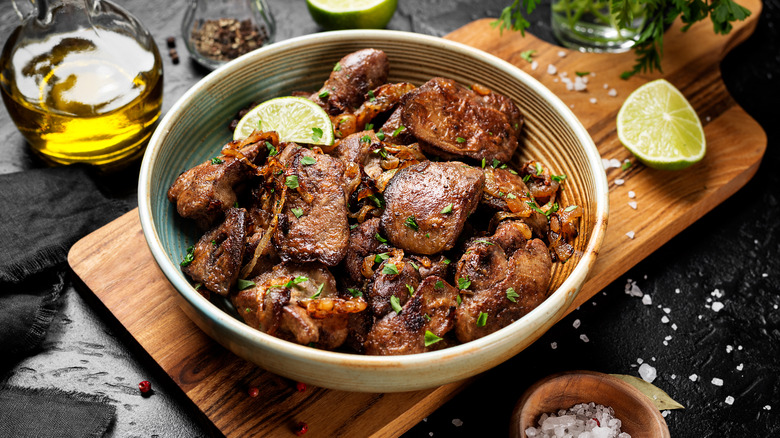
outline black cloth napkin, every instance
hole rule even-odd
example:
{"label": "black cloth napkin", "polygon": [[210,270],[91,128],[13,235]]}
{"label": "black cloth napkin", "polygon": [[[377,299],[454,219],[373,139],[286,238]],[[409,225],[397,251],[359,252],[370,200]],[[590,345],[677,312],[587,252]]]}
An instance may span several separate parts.
{"label": "black cloth napkin", "polygon": [[[87,166],[77,165],[0,175],[0,353],[0,371],[4,371],[39,348],[59,307],[59,298],[68,280],[67,252],[78,239],[114,219],[132,207],[129,202],[109,198],[100,191]],[[54,430],[57,436],[101,436],[114,420],[115,408],[102,399],[83,394],[2,387],[0,393],[0,436],[12,429],[20,432],[20,436],[35,436],[26,433],[29,420],[37,422],[32,430]],[[59,429],[67,417],[73,424],[82,426]],[[38,416],[29,416],[27,412],[43,412]],[[102,430],[94,428],[96,424],[104,426]],[[28,407],[21,410],[17,405]]]}

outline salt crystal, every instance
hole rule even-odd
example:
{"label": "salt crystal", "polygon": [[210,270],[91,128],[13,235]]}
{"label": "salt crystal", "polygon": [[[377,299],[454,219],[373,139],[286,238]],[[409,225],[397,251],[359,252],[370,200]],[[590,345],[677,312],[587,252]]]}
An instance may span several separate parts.
{"label": "salt crystal", "polygon": [[609,87],[610,86],[606,83],[604,83],[603,86],[604,89],[608,89]]}
{"label": "salt crystal", "polygon": [[768,273],[762,273],[762,277],[765,278],[769,277],[768,276]]}
{"label": "salt crystal", "polygon": [[617,90],[614,88],[613,88],[608,91],[608,95],[612,97],[616,97],[617,95]]}
{"label": "salt crystal", "polygon": [[551,344],[550,345],[553,350],[557,349],[558,345],[557,346],[557,342],[551,342]]}
{"label": "salt crystal", "polygon": [[674,380],[676,379],[676,374],[671,374],[670,377],[673,381]]}
{"label": "salt crystal", "polygon": [[583,342],[587,343],[589,342],[589,338],[585,334],[581,334],[580,337],[580,338]]}
{"label": "salt crystal", "polygon": [[671,326],[672,329],[676,331],[678,327],[677,325],[673,323]]}
{"label": "salt crystal", "polygon": [[429,432],[429,436],[434,436],[434,432]]}
{"label": "salt crystal", "polygon": [[724,383],[722,379],[716,377],[711,380],[711,383],[716,386],[723,386],[723,382]]}
{"label": "salt crystal", "polygon": [[637,297],[642,297],[643,295],[642,291],[640,289],[636,284],[636,283],[630,280],[626,283],[625,289],[625,293],[632,296]]}
{"label": "salt crystal", "polygon": [[726,346],[726,351],[727,353],[731,353],[733,350],[733,346],[729,345]]}
{"label": "salt crystal", "polygon": [[641,358],[637,358],[637,363],[639,364],[641,364],[645,361]]}
{"label": "salt crystal", "polygon": [[669,308],[663,308],[662,310],[667,314],[669,314],[671,311],[671,309]]}
{"label": "salt crystal", "polygon": [[[586,82],[580,77],[576,77],[574,82],[573,85],[573,89],[576,91],[585,91],[587,88]],[[590,102],[593,103],[595,102]]]}
{"label": "salt crystal", "polygon": [[610,159],[610,166],[613,167],[617,168],[621,167],[621,161],[615,158],[611,158],[613,159]]}
{"label": "salt crystal", "polygon": [[592,303],[593,306],[596,306],[597,304],[594,300]]}
{"label": "salt crystal", "polygon": [[628,195],[629,198],[633,199],[637,196],[636,195],[634,191],[628,191],[627,195]]}
{"label": "salt crystal", "polygon": [[651,383],[655,380],[657,376],[656,369],[647,363],[643,363],[639,368],[639,374],[643,380],[647,381],[647,382]]}
{"label": "salt crystal", "polygon": [[711,295],[717,298],[721,298],[723,295],[723,294],[720,290],[716,288],[716,289],[711,292]]}
{"label": "salt crystal", "polygon": [[772,307],[776,310],[778,309],[778,305],[776,304]]}
{"label": "salt crystal", "polygon": [[712,310],[716,312],[718,312],[724,308],[724,304],[716,301],[712,303]]}
{"label": "salt crystal", "polygon": [[632,209],[636,210],[637,208],[637,202],[633,201],[629,201],[628,204]]}
{"label": "salt crystal", "polygon": [[671,412],[669,410],[665,410],[661,412],[661,413],[664,418],[668,416]]}
{"label": "salt crystal", "polygon": [[463,425],[463,421],[457,418],[456,418],[452,420],[452,424],[457,427],[459,427]]}
{"label": "salt crystal", "polygon": [[689,377],[689,378],[691,381],[696,382],[698,379],[698,375],[696,374],[691,374]]}
{"label": "salt crystal", "polygon": [[557,73],[557,69],[553,64],[549,64],[547,69],[547,73],[551,75],[555,75]]}
{"label": "salt crystal", "polygon": [[744,365],[745,364],[741,363],[735,368],[739,371],[742,371],[744,367]]}
{"label": "salt crystal", "polygon": [[587,84],[589,81],[590,80],[586,77],[583,77],[581,78],[584,84]]}
{"label": "salt crystal", "polygon": [[561,50],[562,51],[558,51],[558,56],[562,58],[566,57],[566,52]]}
{"label": "salt crystal", "polygon": [[661,322],[665,324],[670,322],[668,321],[670,321],[668,317],[664,315],[663,317],[662,315]]}
{"label": "salt crystal", "polygon": [[559,76],[563,78],[566,77],[568,77],[568,72],[564,71],[562,72],[561,72]]}
{"label": "salt crystal", "polygon": [[735,400],[734,397],[730,396],[727,396],[725,400],[725,403],[729,405],[731,405],[733,404]]}
{"label": "salt crystal", "polygon": [[573,109],[574,108],[574,104],[570,104],[570,108]]}
{"label": "salt crystal", "polygon": [[652,299],[650,295],[648,294],[644,294],[642,298],[642,303],[645,305],[651,305],[652,303]]}
{"label": "salt crystal", "polygon": [[537,435],[537,429],[533,427],[530,427],[525,430],[525,432],[526,436],[531,437],[536,437]]}
{"label": "salt crystal", "polygon": [[635,235],[635,233],[634,231],[630,231],[626,233],[626,236],[630,239],[634,239]]}
{"label": "salt crystal", "polygon": [[531,64],[531,68],[532,70],[536,70],[538,67],[538,63],[535,59]]}
{"label": "salt crystal", "polygon": [[668,341],[665,340],[662,342],[664,346],[668,346],[669,345]]}
{"label": "salt crystal", "polygon": [[590,98],[589,100],[591,104],[595,104],[597,103],[597,99],[595,98]]}
{"label": "salt crystal", "polygon": [[698,319],[700,319],[700,321],[703,317],[703,315],[698,315]]}
{"label": "salt crystal", "polygon": [[766,405],[762,408],[765,410],[771,410],[771,405]]}
{"label": "salt crystal", "polygon": [[573,327],[576,329],[580,327],[581,323],[582,322],[578,319],[575,319],[573,323]]}
{"label": "salt crystal", "polygon": [[737,348],[737,349],[741,351],[743,348],[740,344]]}
{"label": "salt crystal", "polygon": [[667,335],[665,338],[665,340],[669,341],[670,339],[671,341],[672,337],[671,335]]}
{"label": "salt crystal", "polygon": [[553,82],[558,83],[559,81],[559,79],[557,78],[555,78],[554,77]]}
{"label": "salt crystal", "polygon": [[678,294],[682,291],[678,288],[676,288],[675,291],[676,294]]}

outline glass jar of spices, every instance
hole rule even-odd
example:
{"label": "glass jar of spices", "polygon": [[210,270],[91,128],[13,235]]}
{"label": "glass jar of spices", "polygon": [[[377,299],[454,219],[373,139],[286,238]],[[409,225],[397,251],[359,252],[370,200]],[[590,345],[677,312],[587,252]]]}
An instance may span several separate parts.
{"label": "glass jar of spices", "polygon": [[209,69],[214,69],[235,58],[273,42],[275,34],[275,20],[265,0],[190,0],[182,22],[182,35],[189,52],[198,63]]}

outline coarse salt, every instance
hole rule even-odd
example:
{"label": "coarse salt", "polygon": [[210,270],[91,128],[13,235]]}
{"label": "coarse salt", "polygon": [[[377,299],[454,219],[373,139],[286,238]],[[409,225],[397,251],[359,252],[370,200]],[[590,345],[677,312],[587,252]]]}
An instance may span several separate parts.
{"label": "coarse salt", "polygon": [[549,64],[547,69],[547,73],[551,75],[555,75],[557,73],[557,69],[554,64]]}
{"label": "coarse salt", "polygon": [[711,292],[711,295],[716,298],[720,298],[723,297],[723,293],[718,289],[717,288]]}
{"label": "coarse salt", "polygon": [[581,323],[580,319],[575,319],[572,324],[575,329],[579,328],[581,324]]}
{"label": "coarse salt", "polygon": [[668,317],[664,315],[663,317],[662,315],[661,322],[665,324],[670,322],[668,321],[670,321]]}
{"label": "coarse salt", "polygon": [[581,437],[598,438],[630,438],[629,434],[621,432],[622,422],[614,416],[614,412],[612,408],[596,404],[592,402],[575,405],[570,409],[541,415],[537,422],[538,427],[529,427],[524,431],[526,436],[543,438],[566,437],[577,438]]}
{"label": "coarse salt", "polygon": [[589,100],[591,104],[595,104],[597,103],[597,99],[595,98],[590,98]]}
{"label": "coarse salt", "polygon": [[617,95],[617,90],[614,88],[613,88],[609,90],[607,94],[611,97],[616,97]]}
{"label": "coarse salt", "polygon": [[634,191],[628,191],[627,195],[628,195],[629,198],[633,199],[637,196],[636,195]]}
{"label": "coarse salt", "polygon": [[698,375],[696,374],[691,374],[689,377],[689,378],[691,381],[696,382],[698,379]]}
{"label": "coarse salt", "polygon": [[667,341],[668,341],[672,339],[672,336],[671,335],[667,335],[664,339]]}
{"label": "coarse salt", "polygon": [[665,410],[661,412],[662,416],[665,418],[672,412],[668,410]]}
{"label": "coarse salt", "polygon": [[721,379],[716,377],[711,380],[711,383],[716,386],[723,386],[724,381]]}
{"label": "coarse salt", "polygon": [[[586,81],[581,77],[577,76],[573,84],[573,87],[575,91],[585,91],[587,88]],[[596,102],[591,102],[594,103]]]}
{"label": "coarse salt", "polygon": [[726,397],[725,402],[726,404],[731,405],[733,404],[735,400],[734,397],[733,397],[729,395],[729,396]]}
{"label": "coarse salt", "polygon": [[457,427],[459,427],[463,425],[463,421],[457,418],[456,418],[452,420],[452,424]]}
{"label": "coarse salt", "polygon": [[716,312],[718,312],[724,308],[724,304],[720,302],[717,301],[712,303],[712,310]]}
{"label": "coarse salt", "polygon": [[614,183],[619,186],[623,185],[625,182],[625,180],[621,178],[618,178],[614,180]]}
{"label": "coarse salt", "polygon": [[672,329],[676,331],[678,327],[674,322],[671,326]]}
{"label": "coarse salt", "polygon": [[642,298],[642,303],[645,305],[652,305],[652,299],[650,295],[648,294],[644,294]]}
{"label": "coarse salt", "polygon": [[633,201],[629,201],[627,204],[633,209],[636,210],[637,208],[637,202]]}
{"label": "coarse salt", "polygon": [[744,365],[745,364],[741,363],[735,368],[739,371],[742,371],[744,366]]}
{"label": "coarse salt", "polygon": [[675,375],[677,374],[671,374],[670,377],[672,380],[675,380],[677,376]]}
{"label": "coarse salt", "polygon": [[589,342],[589,338],[585,334],[581,334],[579,337],[583,342],[587,343]]}
{"label": "coarse salt", "polygon": [[566,52],[561,50],[562,51],[558,51],[558,56],[562,58],[566,57]]}
{"label": "coarse salt", "polygon": [[639,374],[642,379],[650,383],[651,383],[655,380],[657,376],[656,369],[652,366],[647,363],[643,363],[639,368]]}
{"label": "coarse salt", "polygon": [[634,231],[630,231],[626,233],[626,235],[628,238],[633,240],[635,236],[635,232]]}
{"label": "coarse salt", "polygon": [[558,346],[557,342],[551,342],[550,347],[551,345],[551,349],[556,350]]}
{"label": "coarse salt", "polygon": [[771,410],[771,405],[765,405],[763,408],[763,409],[769,411],[767,410]]}
{"label": "coarse salt", "polygon": [[726,351],[727,353],[731,353],[733,350],[733,346],[729,345],[726,346]]}
{"label": "coarse salt", "polygon": [[606,83],[604,83],[603,86],[604,89],[608,89],[609,87],[610,86]]}
{"label": "coarse salt", "polygon": [[678,294],[682,291],[678,288],[675,288],[675,293]]}
{"label": "coarse salt", "polygon": [[538,62],[534,60],[531,64],[531,68],[532,70],[536,70],[538,67]]}
{"label": "coarse salt", "polygon": [[625,293],[632,296],[637,297],[642,297],[643,295],[641,289],[637,286],[635,282],[629,279],[625,287]]}
{"label": "coarse salt", "polygon": [[672,311],[671,310],[670,308],[663,308],[662,311],[663,309],[664,313],[668,314]]}

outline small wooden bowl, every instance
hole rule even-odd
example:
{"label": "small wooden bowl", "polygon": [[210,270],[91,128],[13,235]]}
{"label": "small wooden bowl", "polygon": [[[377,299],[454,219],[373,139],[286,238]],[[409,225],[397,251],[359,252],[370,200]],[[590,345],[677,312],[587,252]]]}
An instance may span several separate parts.
{"label": "small wooden bowl", "polygon": [[537,382],[526,390],[513,411],[510,430],[511,438],[526,438],[524,431],[529,427],[538,427],[537,421],[543,413],[551,413],[563,409],[568,409],[577,404],[592,402],[613,408],[615,415],[622,423],[621,430],[631,435],[632,438],[669,438],[670,434],[664,418],[648,397],[632,386],[620,379],[606,374],[589,371],[571,371],[551,375]]}

